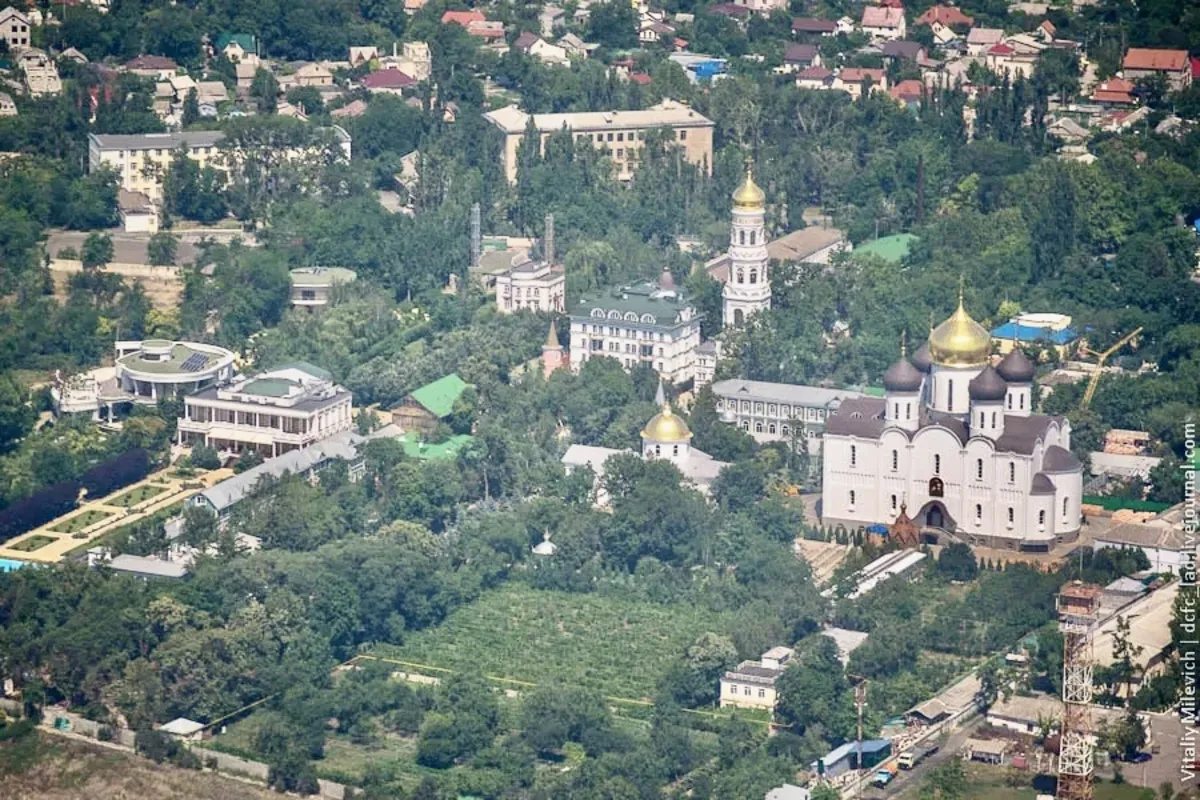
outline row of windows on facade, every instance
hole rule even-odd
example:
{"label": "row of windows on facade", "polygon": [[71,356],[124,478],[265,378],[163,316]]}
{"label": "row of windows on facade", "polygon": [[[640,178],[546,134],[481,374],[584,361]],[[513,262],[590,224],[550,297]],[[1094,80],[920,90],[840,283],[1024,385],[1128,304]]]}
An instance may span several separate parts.
{"label": "row of windows on facade", "polygon": [[757,245],[757,234],[755,230],[748,231],[743,229],[738,231],[738,245]]}
{"label": "row of windows on facade", "polygon": [[[766,403],[759,401],[741,400],[740,405],[740,412],[749,413],[763,414],[765,408],[765,413],[771,416],[790,416],[794,410],[799,418],[811,420],[825,420],[826,411],[822,408],[806,407],[798,405],[794,407],[785,404]],[[726,410],[737,412],[739,408],[739,400],[730,399],[725,401],[720,407]]]}
{"label": "row of windows on facade", "polygon": [[[606,335],[612,337],[619,337],[663,342],[670,341],[673,337],[666,333],[608,326],[594,325],[590,327],[590,332],[597,335]],[[589,333],[589,325],[584,324],[580,326],[580,332]]]}
{"label": "row of windows on facade", "polygon": [[[609,342],[607,351],[611,353],[619,353],[623,352],[630,355],[638,355],[644,358],[649,358],[654,356],[654,347],[651,345],[638,345],[626,342],[623,351],[619,342]],[[594,352],[604,352],[603,340],[591,339],[590,349]],[[658,347],[658,356],[665,356],[664,348]]]}
{"label": "row of windows on facade", "polygon": [[[758,284],[758,269],[751,269],[749,272],[749,284]],[[736,269],[736,283],[741,284],[747,283],[743,269]]]}
{"label": "row of windows on facade", "polygon": [[[147,159],[151,157],[152,152],[154,157],[161,157],[165,155],[173,154],[173,150],[160,148],[152,149],[123,150],[119,151],[120,158],[125,159],[136,158],[140,156]],[[216,152],[218,148],[214,146],[207,147],[194,147],[188,149],[188,155],[192,157],[197,157],[203,155],[210,155]]]}
{"label": "row of windows on facade", "polygon": [[[894,472],[899,470],[899,451],[894,448],[891,452],[891,469]],[[984,459],[976,459],[976,480],[984,480]],[[933,471],[935,475],[941,475],[941,454],[934,454]],[[850,445],[850,467],[857,467],[857,445]],[[1008,465],[1008,481],[1013,484],[1016,478],[1015,463],[1010,461]]]}
{"label": "row of windows on facade", "polygon": [[[752,696],[753,691],[753,687],[749,686],[742,687],[744,696]],[[764,688],[758,686],[757,691],[757,696],[760,698],[765,698],[766,694]],[[735,684],[730,685],[730,695],[737,695],[739,687]]]}
{"label": "row of windows on facade", "polygon": [[[948,390],[947,411],[954,412],[954,381],[952,379],[948,381]],[[1018,393],[1018,410],[1025,410],[1025,397],[1023,393]],[[1013,409],[1013,394],[1009,393],[1006,398],[1007,407],[1008,411]],[[936,405],[936,381],[931,390],[931,404]],[[992,425],[995,426],[996,422],[996,416],[993,412],[992,419]],[[984,420],[981,413],[980,425],[984,426]],[[898,409],[895,416],[899,417]],[[906,419],[911,418],[906,415]]]}
{"label": "row of windows on facade", "polygon": [[[786,424],[779,426],[774,423],[767,423],[765,427],[768,434],[774,435],[779,431],[785,436],[790,435],[790,427]],[[754,423],[754,432],[760,434],[764,433],[764,424],[760,421]],[[751,427],[749,420],[743,420],[740,427],[745,431],[749,432]],[[816,434],[814,430],[810,429],[805,429],[805,434],[807,438],[815,438]]]}
{"label": "row of windows on facade", "polygon": [[234,412],[226,409],[199,407],[188,405],[186,418],[190,421],[205,423],[210,422],[234,424],[238,426],[271,429],[291,434],[303,434],[319,427],[324,427],[322,423],[326,420],[326,414],[318,417],[302,418],[250,412]]}
{"label": "row of windows on facade", "polygon": [[[599,143],[604,142],[634,142],[645,139],[645,133],[637,130],[629,131],[612,131],[592,133],[585,132],[575,133],[575,141],[589,140]],[[684,142],[687,138],[687,130],[677,130],[676,135],[677,140]],[[548,140],[549,134],[543,133],[541,137],[543,144]]]}
{"label": "row of windows on facade", "polygon": [[[983,516],[982,505],[977,503],[974,508],[976,525],[982,524]],[[1009,525],[1013,525],[1015,521],[1015,510],[1011,506],[1007,508],[1007,520]],[[1039,528],[1045,527],[1046,513],[1043,509],[1038,511],[1038,522]],[[898,499],[896,494],[891,494],[890,499],[891,511],[896,512],[898,508]],[[849,490],[849,505],[852,510],[856,502],[856,490]],[[1068,498],[1064,497],[1062,503],[1062,514],[1065,519],[1068,512]]]}
{"label": "row of windows on facade", "polygon": [[[647,324],[653,324],[657,321],[654,315],[648,313],[639,315],[634,312],[625,312],[624,314],[617,310],[610,310],[606,312],[602,309],[596,308],[590,312],[590,317],[598,319],[622,320],[632,322],[641,322]],[[616,335],[616,328],[610,328],[610,335]]]}

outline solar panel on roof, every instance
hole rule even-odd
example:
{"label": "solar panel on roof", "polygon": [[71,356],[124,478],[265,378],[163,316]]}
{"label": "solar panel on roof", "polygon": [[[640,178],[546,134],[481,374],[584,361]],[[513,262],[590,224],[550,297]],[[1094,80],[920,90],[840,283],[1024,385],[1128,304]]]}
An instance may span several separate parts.
{"label": "solar panel on roof", "polygon": [[206,355],[201,353],[196,353],[191,355],[182,363],[181,367],[182,371],[189,372],[197,371],[204,367],[208,359]]}

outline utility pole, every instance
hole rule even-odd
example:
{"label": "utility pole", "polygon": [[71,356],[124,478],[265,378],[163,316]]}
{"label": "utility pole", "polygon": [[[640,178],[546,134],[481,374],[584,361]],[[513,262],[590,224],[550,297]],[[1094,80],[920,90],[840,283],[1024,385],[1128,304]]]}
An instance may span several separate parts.
{"label": "utility pole", "polygon": [[[854,686],[854,698],[857,718],[856,731],[856,771],[862,773],[863,767],[863,752],[862,748],[863,738],[863,715],[867,700],[867,693],[868,681],[864,676],[850,675],[850,679],[858,681]],[[862,778],[860,773],[855,783],[855,797],[861,792]]]}

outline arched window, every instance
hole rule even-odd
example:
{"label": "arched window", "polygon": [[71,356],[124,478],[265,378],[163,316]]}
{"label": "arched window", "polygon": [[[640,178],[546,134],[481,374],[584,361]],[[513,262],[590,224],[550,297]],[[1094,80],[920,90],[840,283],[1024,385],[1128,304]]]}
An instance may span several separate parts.
{"label": "arched window", "polygon": [[976,468],[976,474],[977,480],[983,480],[984,463],[982,459],[977,459]]}
{"label": "arched window", "polygon": [[1015,520],[1015,516],[1013,507],[1008,507],[1007,512],[1008,522],[1009,526],[1013,524]]}
{"label": "arched window", "polygon": [[1010,483],[1015,482],[1015,462],[1010,462],[1008,466],[1009,466],[1009,474],[1008,479]]}
{"label": "arched window", "polygon": [[857,449],[856,445],[850,445],[850,466],[852,467],[856,466],[857,462]]}
{"label": "arched window", "polygon": [[951,378],[948,382],[948,389],[947,410],[952,412],[954,409],[954,382]]}
{"label": "arched window", "polygon": [[900,416],[899,407],[899,402],[894,403],[894,407],[893,416],[898,420]]}
{"label": "arched window", "polygon": [[891,468],[894,472],[898,470],[898,450],[893,449],[891,454],[892,466]]}
{"label": "arched window", "polygon": [[679,445],[675,444],[677,445],[673,445],[673,455],[678,457],[679,453]]}
{"label": "arched window", "polygon": [[979,424],[982,429],[985,425],[985,414],[984,412],[980,412],[980,422]]}
{"label": "arched window", "polygon": [[746,245],[746,232],[742,229],[739,233],[739,245]]}
{"label": "arched window", "polygon": [[934,454],[934,473],[940,475],[941,459],[940,454]]}
{"label": "arched window", "polygon": [[790,429],[788,425],[784,424],[781,429],[782,435],[787,436],[790,434]]}
{"label": "arched window", "polygon": [[991,412],[991,425],[993,428],[997,427],[997,416],[996,412]]}
{"label": "arched window", "polygon": [[1038,522],[1039,528],[1044,527],[1045,523],[1045,509],[1039,510],[1038,515]]}
{"label": "arched window", "polygon": [[1024,401],[1025,397],[1023,393],[1019,395],[1019,407],[1022,411],[1025,407]]}
{"label": "arched window", "polygon": [[749,235],[749,242],[752,246],[756,244],[756,233],[752,230]]}
{"label": "arched window", "polygon": [[1012,395],[1013,394],[1009,393],[1006,398],[1007,407],[1010,411],[1012,408]]}
{"label": "arched window", "polygon": [[755,422],[755,433],[761,434],[763,431],[763,422]]}
{"label": "arched window", "polygon": [[1062,504],[1062,513],[1065,519],[1068,513],[1068,498],[1064,496]]}
{"label": "arched window", "polygon": [[744,283],[744,271],[739,268],[736,272],[736,283],[740,284]]}
{"label": "arched window", "polygon": [[892,494],[890,498],[892,511],[897,511],[897,495]]}
{"label": "arched window", "polygon": [[758,270],[755,268],[751,268],[749,274],[749,284],[757,284],[758,280]]}
{"label": "arched window", "polygon": [[657,456],[661,456],[661,446],[656,444],[655,447],[655,455]]}
{"label": "arched window", "polygon": [[852,508],[855,504],[856,498],[856,494],[854,490],[849,490],[849,504]]}
{"label": "arched window", "polygon": [[777,433],[777,425],[774,423],[768,423],[768,433],[773,435]]}
{"label": "arched window", "polygon": [[744,313],[742,309],[735,309],[734,314],[734,324],[737,326],[741,326],[744,321]]}
{"label": "arched window", "polygon": [[975,504],[975,519],[977,524],[981,523],[982,519],[982,508],[981,504]]}
{"label": "arched window", "polygon": [[911,403],[905,403],[905,419],[907,420],[911,419]]}

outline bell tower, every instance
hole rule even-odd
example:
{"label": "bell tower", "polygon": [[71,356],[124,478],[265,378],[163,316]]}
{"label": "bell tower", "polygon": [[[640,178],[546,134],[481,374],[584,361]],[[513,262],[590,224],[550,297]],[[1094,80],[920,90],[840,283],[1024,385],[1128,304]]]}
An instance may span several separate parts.
{"label": "bell tower", "polygon": [[723,290],[723,325],[726,329],[743,325],[751,316],[770,307],[771,291],[765,224],[765,192],[754,182],[752,166],[748,163],[744,180],[732,196],[732,219],[729,252],[729,275]]}

